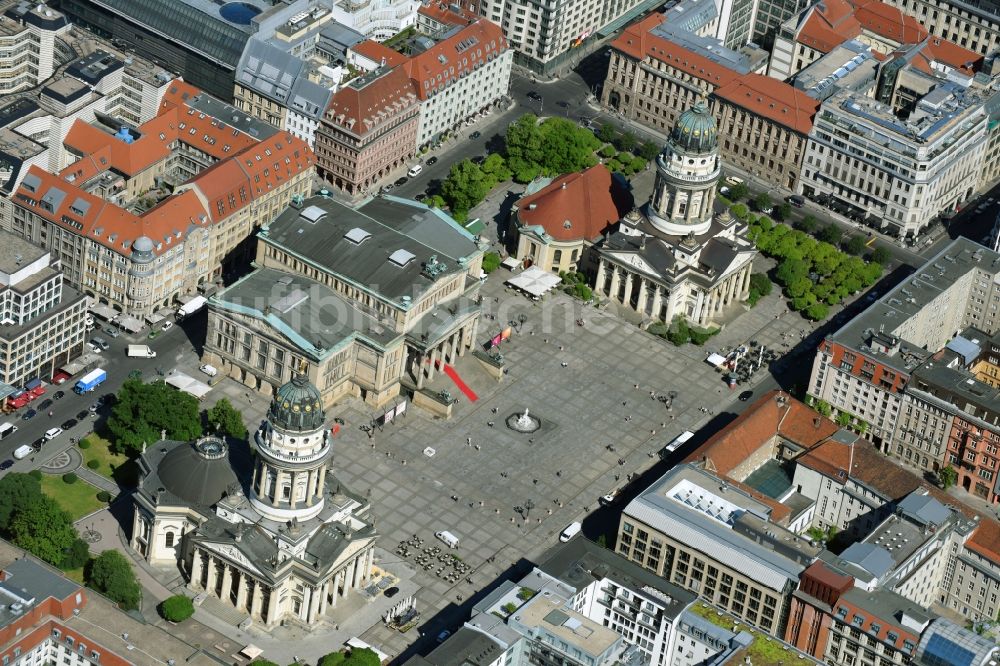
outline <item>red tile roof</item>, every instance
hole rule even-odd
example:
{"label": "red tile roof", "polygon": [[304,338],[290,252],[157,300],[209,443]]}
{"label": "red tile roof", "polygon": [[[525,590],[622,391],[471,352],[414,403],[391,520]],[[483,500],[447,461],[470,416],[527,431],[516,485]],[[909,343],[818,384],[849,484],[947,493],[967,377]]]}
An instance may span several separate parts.
{"label": "red tile roof", "polygon": [[473,22],[478,18],[475,12],[466,10],[465,7],[455,4],[450,4],[443,2],[431,2],[418,8],[418,13],[423,15],[436,22],[447,25],[454,26],[463,26]]}
{"label": "red tile roof", "polygon": [[610,44],[613,48],[638,60],[650,59],[667,63],[677,69],[708,83],[713,87],[727,84],[739,75],[739,73],[649,31],[666,20],[666,15],[654,12],[638,22],[631,24]]}
{"label": "red tile roof", "polygon": [[343,87],[333,95],[325,114],[325,122],[347,129],[358,135],[364,135],[380,124],[383,118],[394,117],[403,110],[418,104],[415,86],[408,76],[405,63],[385,72],[378,71],[349,83]]}
{"label": "red tile roof", "polygon": [[826,439],[838,431],[838,427],[830,421],[820,417],[810,408],[780,391],[770,391],[759,399],[731,423],[710,438],[687,457],[686,462],[709,461],[718,474],[727,475],[760,448],[779,435],[805,448],[809,448]]}
{"label": "red tile roof", "polygon": [[407,57],[400,53],[376,41],[368,39],[349,48],[354,52],[377,63],[381,62],[382,66],[394,67],[406,61]]}
{"label": "red tile roof", "polygon": [[988,518],[981,518],[980,524],[970,537],[966,543],[966,547],[994,562],[1000,563],[1000,524],[995,520]]}
{"label": "red tile roof", "polygon": [[863,29],[901,44],[917,43],[923,40],[928,34],[927,30],[914,18],[904,13],[898,8],[877,0],[862,0],[855,5],[855,16],[861,25]]}
{"label": "red tile roof", "polygon": [[750,72],[713,91],[715,96],[742,107],[760,116],[805,135],[811,130],[813,119],[819,108],[820,102],[789,84],[774,78]]}
{"label": "red tile roof", "polygon": [[494,59],[504,52],[508,47],[501,28],[488,20],[480,19],[421,53],[410,58],[406,64],[408,75],[412,79],[420,99],[426,99],[433,93],[447,87],[457,79],[478,66]]}
{"label": "red tile roof", "polygon": [[[67,144],[77,151],[93,151],[55,176],[34,165],[28,170],[42,181],[34,193],[22,184],[16,194],[18,200],[27,203],[36,213],[52,222],[92,239],[121,254],[127,254],[134,240],[144,235],[153,240],[157,255],[183,239],[191,226],[221,221],[281,185],[289,179],[313,166],[314,154],[304,141],[284,132],[277,132],[260,142],[221,121],[201,113],[191,113],[184,100],[200,93],[198,89],[176,80],[165,95],[160,115],[139,127],[140,138],[130,144],[77,120],[67,137]],[[169,145],[176,142],[192,145],[223,158],[179,188],[176,193],[140,216],[131,213],[85,191],[82,186],[87,179],[104,170],[113,169],[129,176],[169,157]],[[51,188],[57,188],[66,194],[57,210],[47,211],[37,203]],[[79,215],[71,209],[78,199],[88,205],[85,214]]]}
{"label": "red tile roof", "polygon": [[982,55],[964,48],[953,42],[930,36],[925,40],[920,49],[920,55],[912,61],[915,66],[927,73],[935,73],[931,63],[939,63],[951,68],[957,69],[971,75],[978,69],[983,59]]}
{"label": "red tile roof", "polygon": [[604,165],[596,165],[584,171],[563,176],[537,192],[521,199],[517,203],[519,221],[525,225],[538,225],[557,241],[594,240],[609,226],[619,221],[633,206],[632,196],[610,173]]}
{"label": "red tile roof", "polygon": [[861,25],[854,15],[854,7],[846,0],[824,0],[824,2],[814,5],[810,10],[797,35],[797,41],[808,47],[824,53],[830,52],[838,45],[861,34]]}

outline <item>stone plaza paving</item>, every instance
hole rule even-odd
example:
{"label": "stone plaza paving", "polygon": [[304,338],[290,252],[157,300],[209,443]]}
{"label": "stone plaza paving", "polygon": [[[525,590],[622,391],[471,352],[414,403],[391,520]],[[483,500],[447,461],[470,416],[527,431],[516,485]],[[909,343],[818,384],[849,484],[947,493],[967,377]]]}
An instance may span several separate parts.
{"label": "stone plaza paving", "polygon": [[[360,429],[375,416],[360,400],[351,399],[328,410],[327,417],[346,420],[335,440],[334,468],[339,479],[358,492],[370,495],[380,539],[375,565],[399,577],[400,595],[368,602],[359,596],[330,613],[326,626],[310,635],[297,626],[280,627],[267,634],[254,627],[245,632],[227,628],[227,621],[200,614],[202,621],[237,640],[252,641],[274,656],[310,659],[336,648],[349,636],[357,634],[393,657],[399,655],[424,633],[433,634],[467,617],[459,607],[518,561],[531,560],[556,543],[560,530],[597,507],[599,496],[625,485],[629,473],[638,473],[657,462],[656,452],[684,430],[697,430],[749,386],[730,391],[705,359],[710,350],[754,340],[777,349],[796,343],[809,326],[774,294],[749,311],[741,306],[726,314],[731,323],[704,347],[672,345],[625,322],[614,310],[591,307],[557,292],[536,303],[506,289],[502,282],[510,275],[502,268],[483,285],[485,316],[479,330],[481,343],[524,315],[525,321],[502,347],[508,372],[500,383],[488,376],[476,358],[467,353],[454,367],[479,398],[469,401],[444,373],[438,373],[428,387],[461,397],[452,418],[444,421],[410,405],[403,416],[370,434]],[[398,543],[415,535],[460,557],[471,569],[451,583],[415,563],[416,548],[406,558],[394,552]],[[264,417],[268,402],[230,379],[222,379],[205,403],[227,397],[242,410],[252,432]],[[386,627],[378,620],[383,611],[412,593],[427,625],[403,634]],[[537,432],[523,435],[506,427],[505,420],[526,410],[542,424]],[[462,540],[457,550],[449,551],[433,536],[439,530],[449,530]],[[156,572],[170,588],[179,583],[175,572]],[[655,396],[677,393],[670,410]]]}

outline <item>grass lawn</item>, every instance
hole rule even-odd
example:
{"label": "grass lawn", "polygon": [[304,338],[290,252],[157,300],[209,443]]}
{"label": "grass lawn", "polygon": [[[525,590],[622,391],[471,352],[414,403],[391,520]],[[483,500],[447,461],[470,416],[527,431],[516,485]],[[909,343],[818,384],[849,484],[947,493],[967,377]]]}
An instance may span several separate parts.
{"label": "grass lawn", "polygon": [[111,480],[116,481],[115,470],[123,465],[127,465],[131,462],[125,455],[114,453],[110,450],[110,442],[93,432],[83,439],[90,442],[90,448],[81,449],[85,467],[92,460],[98,461],[98,468],[91,470]]}
{"label": "grass lawn", "polygon": [[65,570],[61,570],[62,574],[68,578],[82,585],[84,584],[83,566],[75,569]]}
{"label": "grass lawn", "polygon": [[65,483],[60,475],[43,475],[41,481],[42,491],[57,502],[59,506],[69,513],[74,521],[103,507],[105,503],[97,500],[96,496],[98,489],[82,480],[78,480],[72,484]]}
{"label": "grass lawn", "polygon": [[755,666],[777,666],[781,664],[792,663],[792,658],[796,653],[789,649],[780,641],[767,635],[759,629],[750,627],[738,621],[724,612],[721,616],[717,610],[700,602],[691,606],[691,611],[712,623],[731,631],[736,627],[736,631],[747,631],[753,633],[754,639],[747,651],[747,656],[749,656]]}

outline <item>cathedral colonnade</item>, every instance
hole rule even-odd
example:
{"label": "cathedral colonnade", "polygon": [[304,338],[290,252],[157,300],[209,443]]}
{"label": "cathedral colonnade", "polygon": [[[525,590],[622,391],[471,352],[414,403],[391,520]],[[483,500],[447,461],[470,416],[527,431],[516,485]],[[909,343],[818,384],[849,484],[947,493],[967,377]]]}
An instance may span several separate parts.
{"label": "cathedral colonnade", "polygon": [[194,544],[192,549],[191,558],[188,568],[188,587],[193,590],[210,594],[239,611],[247,613],[253,620],[271,626],[290,616],[310,625],[321,619],[328,609],[336,607],[338,600],[349,596],[350,592],[368,584],[374,558],[374,547],[369,547],[362,550],[316,586],[303,582],[301,595],[293,590],[298,579],[287,577],[278,586],[273,586],[233,563],[231,559]]}
{"label": "cathedral colonnade", "polygon": [[[644,315],[670,323],[677,314],[688,314],[682,307],[680,312],[675,311],[680,304],[672,297],[671,290],[639,272],[634,272],[625,267],[612,263],[601,257],[599,261],[594,288],[598,294]],[[697,289],[692,316],[688,317],[691,322],[703,326],[712,324],[725,308],[735,302],[743,301],[748,297],[752,264],[748,264],[709,290]]]}
{"label": "cathedral colonnade", "polygon": [[408,361],[411,365],[411,371],[416,380],[418,390],[422,389],[426,383],[434,378],[436,371],[443,370],[443,364],[452,364],[468,350],[473,348],[478,332],[479,318],[474,318],[441,340],[438,344],[422,353],[416,350],[408,349]]}

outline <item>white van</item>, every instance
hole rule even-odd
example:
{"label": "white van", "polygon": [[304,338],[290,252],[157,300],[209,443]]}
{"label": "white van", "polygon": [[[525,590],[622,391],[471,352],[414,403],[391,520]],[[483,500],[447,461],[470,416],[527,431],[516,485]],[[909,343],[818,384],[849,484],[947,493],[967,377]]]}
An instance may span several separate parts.
{"label": "white van", "polygon": [[210,377],[215,377],[218,373],[218,369],[213,366],[209,364],[204,364],[199,367],[200,371]]}
{"label": "white van", "polygon": [[435,533],[435,537],[442,541],[444,543],[450,548],[457,548],[460,542],[459,538],[450,532],[448,531],[439,531]]}
{"label": "white van", "polygon": [[731,176],[725,177],[725,182],[730,185],[735,186],[743,184],[744,180],[736,176]]}
{"label": "white van", "polygon": [[34,450],[30,445],[20,445],[13,453],[14,458],[20,460],[32,454]]}
{"label": "white van", "polygon": [[9,422],[7,422],[0,425],[0,439],[4,439],[9,436],[13,434],[18,430],[17,426]]}
{"label": "white van", "polygon": [[582,524],[578,521],[576,521],[567,526],[562,532],[559,537],[561,542],[567,542],[581,532]]}
{"label": "white van", "polygon": [[410,177],[414,177],[418,175],[422,172],[422,165],[417,164],[410,168],[406,174]]}

